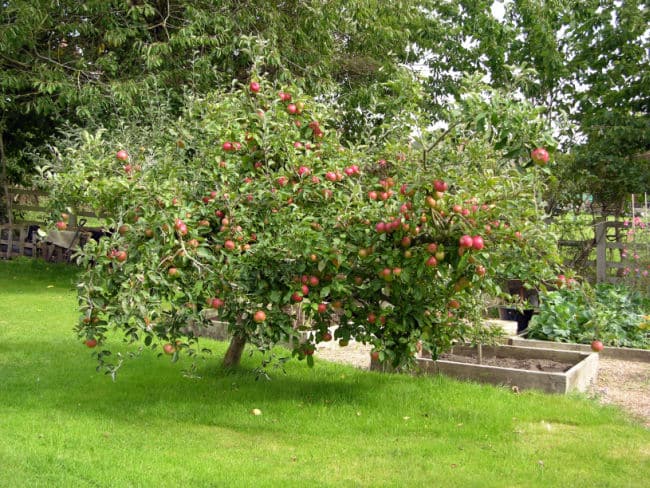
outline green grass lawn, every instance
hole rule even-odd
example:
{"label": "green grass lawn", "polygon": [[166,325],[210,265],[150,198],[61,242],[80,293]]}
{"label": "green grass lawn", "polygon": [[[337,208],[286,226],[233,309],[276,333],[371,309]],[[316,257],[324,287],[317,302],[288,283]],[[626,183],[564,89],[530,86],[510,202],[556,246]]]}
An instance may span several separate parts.
{"label": "green grass lawn", "polygon": [[[258,380],[253,372],[261,358],[247,356],[240,371],[226,372],[218,366],[225,346],[210,342],[215,357],[198,363],[198,378],[182,375],[189,362],[173,363],[150,352],[127,362],[114,383],[109,377],[95,372],[96,361],[71,331],[76,319],[73,268],[26,261],[0,261],[0,487],[117,487],[290,486],[593,487],[647,486],[650,475],[650,432],[615,409],[578,396],[553,396],[536,393],[513,394],[509,389],[457,382],[440,377],[415,377],[377,374],[317,361],[314,370],[294,360],[288,364],[287,373],[271,372],[272,381]],[[112,347],[129,350],[116,338]],[[255,407],[263,412],[259,417],[250,413]]]}

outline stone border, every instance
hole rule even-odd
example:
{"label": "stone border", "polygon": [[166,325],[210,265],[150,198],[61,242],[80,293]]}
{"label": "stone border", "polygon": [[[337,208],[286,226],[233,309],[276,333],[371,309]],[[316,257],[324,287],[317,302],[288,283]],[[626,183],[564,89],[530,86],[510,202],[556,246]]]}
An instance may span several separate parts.
{"label": "stone border", "polygon": [[[587,353],[592,353],[590,345],[585,344],[554,342],[550,341],[527,339],[516,337],[510,337],[507,345],[534,348],[539,348],[556,350],[575,351]],[[607,346],[599,353],[602,358],[623,360],[627,361],[650,362],[650,350]]]}

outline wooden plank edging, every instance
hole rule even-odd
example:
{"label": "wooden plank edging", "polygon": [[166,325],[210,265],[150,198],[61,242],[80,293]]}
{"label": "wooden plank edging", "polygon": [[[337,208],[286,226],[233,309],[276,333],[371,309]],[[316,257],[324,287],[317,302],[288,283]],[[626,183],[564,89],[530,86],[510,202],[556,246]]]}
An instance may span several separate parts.
{"label": "wooden plank edging", "polygon": [[[592,353],[590,345],[584,344],[555,342],[549,341],[526,339],[515,337],[508,338],[508,345],[516,346],[558,350],[573,351],[577,351],[585,353]],[[644,349],[627,348],[606,346],[599,354],[602,358],[644,362],[650,363],[650,350]]]}

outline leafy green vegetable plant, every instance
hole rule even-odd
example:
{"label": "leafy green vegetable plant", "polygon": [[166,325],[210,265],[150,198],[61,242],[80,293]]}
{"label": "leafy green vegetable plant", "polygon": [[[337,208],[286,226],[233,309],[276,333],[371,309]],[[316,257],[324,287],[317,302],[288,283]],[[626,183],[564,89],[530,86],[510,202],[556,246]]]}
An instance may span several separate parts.
{"label": "leafy green vegetable plant", "polygon": [[596,338],[607,345],[627,347],[650,348],[650,332],[647,325],[647,314],[650,309],[650,301],[638,293],[620,285],[601,284],[591,287],[587,283],[573,287],[564,287],[554,291],[542,292],[540,298],[540,306],[539,315],[534,316],[528,329],[528,338],[566,342],[589,343]]}

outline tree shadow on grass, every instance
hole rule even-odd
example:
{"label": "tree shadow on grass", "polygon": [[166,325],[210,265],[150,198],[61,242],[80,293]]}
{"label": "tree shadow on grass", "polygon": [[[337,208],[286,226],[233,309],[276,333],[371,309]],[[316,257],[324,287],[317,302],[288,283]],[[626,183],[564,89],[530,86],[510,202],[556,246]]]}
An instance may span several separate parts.
{"label": "tree shadow on grass", "polygon": [[226,422],[233,428],[233,414],[239,412],[249,418],[251,409],[258,408],[277,413],[287,407],[293,408],[297,405],[318,408],[335,404],[353,408],[365,403],[376,395],[378,386],[390,380],[349,367],[318,362],[313,369],[295,360],[288,364],[286,374],[279,370],[272,370],[271,380],[258,377],[256,370],[260,363],[260,356],[245,357],[239,368],[223,369],[220,364],[223,356],[216,354],[209,360],[199,362],[191,377],[184,375],[183,370],[189,367],[189,361],[183,360],[173,365],[167,357],[159,358],[152,351],[146,351],[138,358],[126,360],[114,383],[110,377],[95,371],[96,362],[87,349],[81,349],[77,343],[67,342],[53,344],[38,341],[5,343],[2,348],[16,358],[22,358],[14,368],[9,362],[0,361],[0,406],[24,410],[42,410],[46,416],[56,410],[128,423],[135,418],[150,417],[159,422],[190,422],[194,424],[214,425]]}

